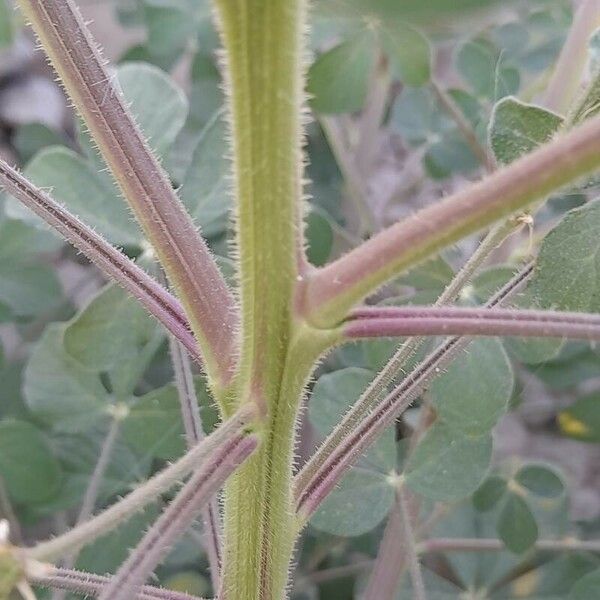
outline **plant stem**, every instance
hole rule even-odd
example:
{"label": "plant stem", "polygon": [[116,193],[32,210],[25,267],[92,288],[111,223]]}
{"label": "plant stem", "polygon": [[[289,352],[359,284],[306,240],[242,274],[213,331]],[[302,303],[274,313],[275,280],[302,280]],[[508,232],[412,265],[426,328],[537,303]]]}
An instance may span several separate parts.
{"label": "plant stem", "polygon": [[416,213],[412,216],[381,232],[329,265],[313,272],[306,282],[303,309],[309,322],[322,327],[334,326],[351,307],[386,281],[446,246],[486,226],[547,196],[551,193],[597,170],[600,166],[600,116],[596,116],[551,142],[489,176],[480,182]]}
{"label": "plant stem", "polygon": [[225,534],[221,598],[229,600],[281,600],[285,597],[289,566],[296,535],[290,487],[292,471],[295,421],[303,387],[317,356],[303,344],[297,345],[297,332],[301,327],[295,313],[297,283],[305,275],[298,265],[305,265],[300,216],[302,212],[302,115],[304,95],[304,66],[303,62],[306,0],[215,0],[225,53],[237,213],[237,243],[241,309],[241,347],[239,372],[236,382],[238,402],[257,404],[261,413],[264,443],[227,483],[225,497]]}
{"label": "plant stem", "polygon": [[[202,425],[196,392],[189,358],[183,347],[174,337],[170,336],[169,341],[170,352],[181,409],[188,450],[190,450],[205,437]],[[214,497],[202,510],[201,514],[204,530],[204,541],[209,563],[212,587],[215,592],[219,590],[220,584],[221,558],[221,527],[219,509]]]}
{"label": "plant stem", "polygon": [[124,195],[127,199],[182,302],[204,355],[206,369],[211,383],[218,388],[227,386],[231,378],[234,358],[236,315],[234,300],[209,250],[172,187],[170,181],[146,142],[123,98],[106,68],[97,46],[72,0],[19,0],[23,11],[32,24],[70,97],[84,120]]}
{"label": "plant stem", "polygon": [[404,572],[407,559],[407,550],[402,512],[397,497],[388,516],[388,518],[379,547],[376,559],[372,563],[371,572],[363,600],[392,600],[396,597],[400,581]]}
{"label": "plant stem", "polygon": [[37,560],[51,560],[78,549],[111,531],[173,486],[188,474],[196,469],[205,461],[209,459],[211,454],[241,432],[247,432],[255,417],[255,409],[250,406],[245,406],[189,452],[176,462],[170,465],[133,491],[127,496],[101,513],[79,526],[53,539],[24,550],[26,557]]}
{"label": "plant stem", "polygon": [[[297,475],[294,482],[294,487],[297,495],[323,466],[323,463],[329,456],[373,409],[382,398],[391,383],[403,370],[405,363],[416,351],[422,342],[424,338],[410,338],[403,343],[384,367],[375,377],[356,403],[346,415],[340,427],[335,429]],[[444,290],[436,302],[437,307],[453,301],[493,250],[505,240],[507,236],[516,231],[520,224],[510,219],[493,227],[476,250]]]}
{"label": "plant stem", "polygon": [[81,222],[47,194],[37,188],[13,168],[0,159],[0,182],[3,188],[30,209],[71,243],[108,276],[133,296],[186,347],[186,349],[197,362],[201,360],[197,343],[190,331],[185,313],[179,302],[163,287],[121,252],[112,246],[92,229]]}
{"label": "plant stem", "polygon": [[574,21],[555,67],[554,72],[545,93],[544,103],[545,107],[558,113],[565,114],[569,109],[577,94],[581,80],[581,76],[587,63],[589,40],[592,34],[600,25],[600,5],[597,0],[583,0],[575,14]]}
{"label": "plant stem", "polygon": [[209,461],[203,464],[183,487],[138,544],[99,596],[99,600],[128,600],[138,592],[144,583],[168,553],[174,544],[190,525],[226,480],[257,447],[258,441],[256,436],[246,434],[240,431],[212,452]]}
{"label": "plant stem", "polygon": [[600,341],[600,316],[593,314],[535,310],[495,309],[458,307],[442,308],[410,306],[412,307],[376,307],[360,309],[354,313],[344,328],[347,338],[352,339],[371,337],[390,337],[451,335],[521,337],[560,337],[593,341]]}
{"label": "plant stem", "polygon": [[[28,576],[28,580],[33,584],[45,588],[51,588],[65,590],[70,592],[98,597],[106,587],[110,584],[111,578],[107,576],[103,576],[84,572],[61,568],[50,567],[45,575]],[[139,592],[133,597],[139,600],[200,600],[202,599],[187,594],[150,586],[143,586]]]}
{"label": "plant stem", "polygon": [[[350,410],[317,451],[308,464],[310,477],[301,472],[295,484],[295,494],[300,523],[305,522],[340,480],[354,462],[387,426],[391,425],[394,421],[418,396],[444,365],[452,359],[458,351],[468,345],[470,338],[450,337],[430,354],[406,376],[396,388],[366,414],[357,419],[354,408]],[[534,266],[530,264],[523,269],[489,300],[486,306],[490,308],[499,305],[515,291],[530,275]],[[341,440],[332,450],[330,445],[332,438]]]}
{"label": "plant stem", "polygon": [[[426,540],[418,544],[418,552],[423,553],[446,552],[450,551],[465,552],[475,552],[502,551],[506,549],[504,543],[498,539],[490,539],[476,538],[472,539],[464,538],[439,538]],[[600,540],[581,540],[565,538],[561,540],[539,540],[534,544],[534,548],[539,551],[560,552],[564,551],[587,552],[600,553]]]}
{"label": "plant stem", "polygon": [[406,550],[411,578],[414,600],[427,600],[421,567],[417,551],[415,538],[405,492],[401,487],[397,493],[397,499],[400,509],[400,515],[402,524],[403,536],[406,546]]}

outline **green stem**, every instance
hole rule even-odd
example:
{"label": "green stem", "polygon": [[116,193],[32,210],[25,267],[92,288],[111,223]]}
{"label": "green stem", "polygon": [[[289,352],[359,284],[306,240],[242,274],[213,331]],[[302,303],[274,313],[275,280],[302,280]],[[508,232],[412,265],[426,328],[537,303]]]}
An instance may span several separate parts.
{"label": "green stem", "polygon": [[303,39],[305,19],[305,0],[215,0],[226,60],[237,215],[237,243],[241,309],[241,351],[235,391],[237,402],[258,404],[262,418],[263,445],[235,474],[226,485],[224,523],[225,529],[221,597],[230,600],[280,600],[285,597],[288,570],[295,538],[291,493],[294,427],[302,389],[319,349],[306,353],[305,342],[296,343],[299,326],[294,317],[296,287],[305,267],[300,220],[302,204],[302,169]]}

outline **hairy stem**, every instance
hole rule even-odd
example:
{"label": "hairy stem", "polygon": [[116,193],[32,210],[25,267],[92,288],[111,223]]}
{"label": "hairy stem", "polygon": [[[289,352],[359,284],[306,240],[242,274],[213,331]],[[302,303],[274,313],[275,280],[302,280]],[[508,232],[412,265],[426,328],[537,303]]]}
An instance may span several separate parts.
{"label": "hairy stem", "polygon": [[111,531],[173,486],[195,469],[209,459],[211,454],[242,432],[248,431],[255,417],[254,407],[245,406],[183,457],[141,485],[120,501],[86,522],[64,534],[53,539],[39,544],[24,551],[27,557],[37,560],[51,560],[78,549]]}
{"label": "hairy stem", "polygon": [[[323,443],[308,464],[311,476],[307,477],[301,472],[295,483],[295,494],[300,521],[303,522],[310,517],[355,461],[386,427],[392,424],[397,417],[413,402],[444,365],[452,359],[458,351],[468,345],[470,338],[450,337],[430,354],[406,376],[398,386],[379,403],[357,419],[355,413],[362,411],[362,407],[353,407]],[[511,295],[531,274],[534,265],[530,264],[522,270],[485,304],[489,308],[499,305]],[[330,451],[330,438],[342,440]],[[318,468],[314,469],[313,464],[319,464]]]}
{"label": "hairy stem", "polygon": [[241,308],[241,338],[240,371],[236,381],[238,402],[257,403],[261,412],[264,443],[227,483],[225,497],[225,533],[221,598],[229,600],[280,600],[284,598],[295,533],[290,487],[292,469],[295,419],[304,383],[316,355],[295,354],[294,345],[298,324],[295,315],[295,291],[305,265],[300,218],[302,205],[302,108],[303,100],[305,0],[215,0],[225,54],[237,212],[237,242]]}
{"label": "hairy stem", "polygon": [[[323,443],[298,474],[295,478],[294,487],[297,493],[307,485],[309,480],[323,467],[323,463],[332,452],[342,443],[344,439],[374,408],[381,399],[392,382],[401,373],[406,362],[416,351],[423,341],[423,338],[410,338],[403,343],[384,367],[376,376],[344,419],[344,427],[336,428]],[[473,254],[444,290],[436,302],[436,306],[441,306],[453,301],[493,250],[505,240],[507,236],[516,231],[520,224],[510,219],[493,227]]]}
{"label": "hairy stem", "polygon": [[600,116],[596,116],[550,143],[496,172],[474,185],[422,210],[376,235],[361,245],[327,266],[315,271],[306,282],[303,308],[309,322],[323,327],[335,325],[351,307],[386,281],[450,244],[547,196],[551,193],[597,170],[600,166]]}
{"label": "hairy stem", "polygon": [[575,15],[573,23],[556,65],[551,79],[546,91],[544,101],[545,107],[558,113],[565,114],[569,109],[578,92],[582,74],[588,61],[589,41],[592,34],[600,25],[600,4],[595,0],[583,0],[580,5]]}
{"label": "hairy stem", "polygon": [[450,335],[486,336],[545,337],[560,337],[593,341],[600,341],[600,316],[593,314],[535,310],[498,309],[451,307],[444,308],[410,306],[412,307],[376,307],[360,309],[352,313],[351,318],[344,327],[347,338],[423,336]]}
{"label": "hairy stem", "polygon": [[128,600],[137,593],[143,584],[166,556],[174,544],[191,524],[233,471],[255,450],[258,444],[258,438],[240,431],[211,453],[210,460],[197,470],[166,508],[162,514],[146,534],[99,596],[100,600]]}
{"label": "hairy stem", "polygon": [[[202,424],[190,361],[182,345],[170,335],[169,342],[170,352],[181,409],[188,450],[190,450],[195,446],[205,437]],[[204,542],[208,557],[212,587],[215,592],[220,588],[221,555],[221,525],[218,504],[213,497],[201,511],[204,533]]]}
{"label": "hairy stem", "polygon": [[209,250],[173,189],[167,176],[146,142],[112,77],[106,68],[97,46],[72,0],[20,0],[19,4],[32,24],[69,95],[86,123],[104,158],[158,256],[171,282],[182,301],[194,332],[203,351],[206,369],[212,383],[218,387],[226,387],[232,375],[235,342],[236,312],[233,298]]}
{"label": "hairy stem", "polygon": [[[44,575],[37,575],[28,577],[30,582],[39,587],[62,590],[74,593],[98,597],[111,582],[111,577],[103,576],[69,569],[49,567]],[[142,586],[138,593],[130,598],[134,598],[138,600],[203,600],[194,596],[187,594],[150,586]]]}
{"label": "hairy stem", "polygon": [[190,354],[197,362],[201,361],[197,343],[189,328],[188,322],[182,306],[171,294],[149,275],[90,228],[81,222],[47,194],[36,187],[13,168],[0,159],[0,183],[4,189],[30,209],[80,251],[109,277],[139,301],[146,310],[160,322],[182,343]]}

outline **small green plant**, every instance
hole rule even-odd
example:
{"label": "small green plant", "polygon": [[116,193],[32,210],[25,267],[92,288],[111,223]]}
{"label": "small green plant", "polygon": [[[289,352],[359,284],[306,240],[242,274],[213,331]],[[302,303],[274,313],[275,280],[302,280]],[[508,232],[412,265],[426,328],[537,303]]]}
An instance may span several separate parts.
{"label": "small green plant", "polygon": [[[492,80],[474,78],[474,97],[493,96],[488,145],[461,104],[470,100],[444,89],[434,78],[429,43],[411,21],[419,18],[419,3],[408,3],[398,22],[385,20],[394,3],[381,2],[348,39],[319,56],[308,71],[306,49],[311,18],[306,0],[214,0],[214,11],[220,35],[228,107],[205,126],[203,143],[220,136],[227,121],[229,148],[198,147],[215,162],[201,171],[191,161],[180,196],[158,158],[178,133],[177,91],[154,68],[124,65],[116,76],[106,65],[73,0],[18,0],[87,129],[79,131],[85,157],[66,150],[44,149],[27,168],[41,188],[1,160],[0,180],[6,191],[58,232],[120,287],[107,287],[66,326],[49,326],[28,364],[27,397],[41,421],[54,423],[65,436],[73,435],[91,415],[111,419],[75,527],[51,539],[18,548],[0,540],[0,598],[7,598],[15,585],[26,596],[29,584],[116,600],[144,599],[189,600],[195,596],[146,584],[154,571],[198,516],[203,519],[214,594],[223,600],[279,600],[289,597],[297,543],[307,525],[338,535],[361,535],[388,518],[380,548],[364,591],[366,600],[429,597],[419,556],[452,548],[464,551],[507,548],[517,556],[536,548],[600,551],[597,542],[538,539],[536,509],[565,495],[562,479],[554,470],[536,463],[490,474],[492,430],[512,401],[514,376],[501,336],[516,355],[555,357],[564,340],[600,341],[598,270],[600,207],[592,201],[567,214],[542,241],[538,256],[509,269],[478,273],[488,258],[508,237],[527,226],[548,197],[562,190],[581,191],[593,186],[600,167],[600,116],[597,72],[581,87],[590,38],[600,19],[597,1],[582,2],[540,105],[510,96],[514,73],[497,62]],[[392,73],[410,87],[403,99],[416,108],[399,119],[408,130],[424,104],[423,85],[455,122],[450,151],[426,139],[425,161],[432,176],[443,177],[459,153],[488,171],[486,177],[380,230],[363,204],[357,245],[334,260],[314,267],[315,246],[307,242],[304,145],[306,103],[319,114],[353,198],[360,205],[363,185],[356,162],[346,160],[329,114],[362,110],[367,93],[374,94],[372,119],[378,127],[386,112]],[[174,461],[95,515],[100,486],[119,430],[133,447],[151,445],[153,459]],[[152,525],[112,576],[93,575],[73,567],[79,550],[141,515]],[[440,507],[472,495],[477,511],[494,514],[497,537],[479,540],[426,537]],[[15,453],[22,444],[45,465],[35,494],[47,494],[55,466],[37,429],[25,422],[0,423],[0,452]],[[322,374],[313,385],[314,370],[332,349],[370,339],[379,340],[368,368],[351,367]],[[406,273],[438,281],[433,300],[379,303],[374,293]],[[163,340],[163,327],[168,333],[176,386],[132,396]],[[198,218],[208,229],[228,216],[227,193],[233,198],[233,262],[219,263],[193,221]],[[446,248],[486,228],[490,230],[459,272],[447,274],[443,261],[425,263]],[[310,394],[308,416],[323,441],[303,464],[296,457],[303,403]],[[392,426],[421,397],[421,410],[408,444],[399,452]],[[463,47],[459,58],[468,77],[493,51],[481,39]],[[154,81],[155,108],[145,113],[125,100],[144,76]],[[196,394],[208,395],[218,410],[219,425],[205,438]],[[0,468],[14,498],[26,500],[34,484]],[[45,191],[65,168],[86,185],[56,188],[62,204]],[[141,228],[140,233],[114,199],[103,166],[107,167]],[[197,206],[188,194],[194,184],[211,188],[222,204]],[[578,582],[571,598],[593,598],[599,577],[592,572]],[[120,211],[121,219],[91,211],[86,195]],[[231,156],[232,190],[214,180],[216,170],[229,168],[223,155]],[[166,427],[178,427],[182,416],[186,443],[161,436]],[[158,497],[169,498],[159,517],[150,510]],[[562,416],[565,424],[582,423],[574,408]],[[206,384],[194,380],[191,363],[201,366]],[[140,248],[135,263],[117,246]],[[368,137],[356,153],[370,161]],[[50,396],[61,398],[68,411],[47,402]],[[431,522],[418,521],[419,511],[428,512]],[[69,384],[57,375],[69,366]],[[159,113],[168,115],[157,126],[151,119]],[[223,486],[222,509],[214,498]],[[346,3],[352,14],[362,2]],[[396,349],[388,339],[404,339]],[[411,582],[400,582],[406,569]]]}

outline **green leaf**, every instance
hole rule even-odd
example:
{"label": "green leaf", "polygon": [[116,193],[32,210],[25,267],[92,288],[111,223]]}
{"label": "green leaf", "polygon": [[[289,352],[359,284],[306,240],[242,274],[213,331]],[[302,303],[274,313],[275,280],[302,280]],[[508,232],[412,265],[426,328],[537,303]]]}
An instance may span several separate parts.
{"label": "green leaf", "polygon": [[194,571],[183,571],[170,576],[163,582],[161,587],[171,590],[193,595],[198,597],[202,596],[203,597],[209,595],[210,591],[210,587],[206,579],[196,572]]}
{"label": "green leaf", "polygon": [[506,480],[498,476],[491,476],[477,489],[472,498],[473,504],[478,511],[485,512],[494,508],[504,495],[507,488],[507,484]]}
{"label": "green leaf", "polygon": [[13,143],[20,156],[22,162],[27,163],[40,151],[46,147],[58,145],[65,145],[66,141],[64,137],[56,131],[41,123],[28,123],[19,127],[16,131],[12,140]]}
{"label": "green leaf", "polygon": [[473,341],[465,352],[458,356],[441,375],[434,380],[429,390],[440,419],[451,428],[459,432],[473,436],[482,435],[490,431],[499,419],[507,410],[514,386],[514,376],[509,360],[500,341],[494,338],[481,338]]}
{"label": "green leaf", "polygon": [[13,13],[14,9],[6,0],[0,0],[0,48],[5,48],[13,44],[14,36]]}
{"label": "green leaf", "polygon": [[40,315],[54,310],[59,307],[63,300],[62,287],[54,271],[47,266],[37,265],[29,265],[2,263],[0,267],[0,303],[9,308],[14,316],[25,317]]}
{"label": "green leaf", "polygon": [[114,573],[129,555],[130,549],[135,547],[145,532],[158,516],[157,506],[151,506],[136,514],[117,528],[83,549],[76,563],[78,569],[99,574]]}
{"label": "green leaf", "polygon": [[488,434],[476,437],[463,435],[439,421],[433,425],[409,459],[405,471],[406,483],[414,491],[424,496],[435,500],[446,501],[455,500],[466,497],[477,489],[488,470],[492,451],[492,437]]}
{"label": "green leaf", "polygon": [[478,96],[495,100],[514,93],[519,89],[520,77],[518,71],[512,67],[503,64],[501,54],[493,44],[487,40],[479,38],[467,42],[460,49],[456,57],[457,69],[467,83]]}
{"label": "green leaf", "polygon": [[[142,235],[123,199],[119,197],[114,186],[107,175],[99,176],[96,166],[71,150],[57,146],[44,149],[26,166],[25,175],[41,188],[51,189],[53,198],[65,205],[70,211],[115,245],[138,245]],[[8,210],[11,216],[20,217],[29,222],[44,226],[39,218],[18,205],[11,205]]]}
{"label": "green leaf", "polygon": [[152,147],[159,156],[165,156],[180,131],[183,127],[188,113],[188,105],[186,97],[182,90],[173,82],[171,78],[158,68],[144,63],[128,63],[120,66],[117,72],[118,79],[125,97],[129,103],[139,125]]}
{"label": "green leaf", "polygon": [[40,263],[39,253],[55,252],[62,244],[58,238],[47,231],[41,231],[18,220],[5,219],[0,221],[0,305],[7,313],[6,318],[28,317],[46,314],[58,308],[63,301],[62,287],[53,269]]}
{"label": "green leaf", "polygon": [[230,186],[231,174],[231,163],[227,157],[226,128],[222,111],[218,111],[204,128],[193,152],[191,161],[183,180],[182,197],[183,202],[192,216],[201,229],[204,236],[211,237],[220,234],[225,230],[232,201]]}
{"label": "green leaf", "polygon": [[515,554],[522,554],[532,547],[537,540],[538,534],[538,527],[534,516],[525,500],[516,494],[510,492],[507,496],[498,519],[497,528],[498,534],[508,549]]}
{"label": "green leaf", "polygon": [[570,406],[560,412],[557,419],[560,428],[563,433],[568,436],[582,441],[600,443],[600,393],[594,393],[578,399]]}
{"label": "green leaf", "polygon": [[115,285],[110,285],[99,292],[77,316],[67,325],[64,335],[64,348],[76,360],[89,369],[98,372],[108,371],[115,393],[128,395],[137,382],[140,356],[149,345],[153,343],[159,327],[138,302]]}
{"label": "green leaf", "polygon": [[77,432],[90,428],[102,417],[107,417],[110,398],[98,374],[85,368],[65,351],[63,344],[64,325],[54,323],[47,328],[32,353],[26,368],[24,378],[24,394],[28,406],[35,416],[53,427],[56,431]]}
{"label": "green leaf", "polygon": [[122,435],[132,446],[141,452],[165,460],[173,460],[181,456],[184,452],[186,447],[180,405],[176,388],[171,384],[137,398],[122,426]]}
{"label": "green leaf", "polygon": [[354,468],[348,472],[339,485],[327,498],[311,519],[311,525],[317,529],[336,535],[349,537],[361,535],[371,530],[379,524],[389,512],[395,497],[394,487],[383,474],[359,468]]}
{"label": "green leaf", "polygon": [[538,305],[544,308],[552,308],[563,310],[599,312],[600,308],[600,240],[598,233],[600,226],[600,202],[594,201],[570,212],[543,240],[539,254],[536,269],[530,286]]}
{"label": "green leaf", "polygon": [[315,266],[321,266],[325,264],[330,255],[333,243],[333,231],[330,223],[327,217],[323,215],[321,211],[311,210],[306,219],[306,229],[305,234],[308,246],[307,249],[307,256],[310,263]]}
{"label": "green leaf", "polygon": [[[311,520],[314,528],[341,536],[356,536],[372,529],[383,519],[391,507],[395,494],[393,485],[388,476],[395,471],[397,458],[393,429],[389,427],[359,462],[358,466],[352,468],[342,480],[339,486],[331,493]],[[320,376],[315,386],[309,404],[309,420],[322,437],[329,433],[374,377],[373,373],[365,369],[351,367]]]}
{"label": "green leaf", "polygon": [[[61,433],[53,438],[53,448],[65,474],[59,495],[43,507],[38,512],[50,514],[74,508],[81,502],[97,464],[99,455],[108,431],[109,422],[83,435]],[[152,457],[138,455],[126,442],[119,431],[99,487],[97,505],[103,505],[116,495],[125,493],[149,476]]]}
{"label": "green leaf", "polygon": [[194,23],[187,12],[176,6],[154,6],[147,3],[144,7],[144,18],[147,30],[148,36],[145,46],[150,56],[155,58],[160,66],[167,69],[171,67],[174,62],[184,50],[194,29]]}
{"label": "green leaf", "polygon": [[35,427],[27,422],[12,420],[0,421],[0,475],[10,495],[15,502],[22,503],[43,503],[52,497],[58,490],[62,476],[60,466],[43,434]]}
{"label": "green leaf", "polygon": [[429,81],[431,74],[431,50],[428,40],[422,33],[410,26],[399,22],[394,22],[383,25],[380,30],[381,41],[389,60],[392,73],[400,79],[405,85],[416,86],[422,86]]}
{"label": "green leaf", "polygon": [[55,252],[62,247],[62,241],[50,231],[41,231],[18,220],[5,219],[0,222],[0,262],[27,264],[39,260],[39,254]]}
{"label": "green leaf", "polygon": [[495,106],[490,127],[490,143],[497,161],[502,164],[508,164],[552,139],[563,123],[563,118],[538,106],[523,103],[514,98],[504,98]]}
{"label": "green leaf", "polygon": [[374,375],[370,370],[353,367],[322,375],[316,382],[310,400],[308,410],[308,415],[311,423],[320,435],[324,437],[332,430],[346,412],[372,380]]}
{"label": "green leaf", "polygon": [[424,158],[424,163],[428,173],[434,179],[441,179],[449,176],[453,173],[467,173],[473,170],[479,166],[479,161],[460,132],[455,131],[447,133],[445,137],[431,145]]}
{"label": "green leaf", "polygon": [[569,595],[568,600],[591,600],[597,596],[600,590],[600,569],[598,569],[587,574],[578,581],[574,586]]}
{"label": "green leaf", "polygon": [[[356,401],[372,380],[374,376],[373,372],[363,368],[351,367],[323,375],[316,382],[310,400],[308,410],[308,415],[311,423],[322,437],[326,436],[339,422],[346,412]],[[396,452],[393,428],[389,428],[374,444],[363,459],[363,466],[368,463],[369,467],[386,474],[393,470],[396,466]]]}
{"label": "green leaf", "polygon": [[369,78],[375,57],[373,39],[371,35],[361,34],[343,43],[324,53],[314,62],[309,71],[307,89],[311,97],[311,106],[316,112],[326,114],[335,113],[356,112],[362,108],[366,99]]}
{"label": "green leaf", "polygon": [[559,497],[565,492],[565,486],[563,481],[559,474],[553,468],[548,465],[536,464],[530,464],[522,467],[515,476],[515,480],[523,487],[536,496],[547,499],[554,499]]}
{"label": "green leaf", "polygon": [[[98,155],[87,134],[81,133],[79,140],[85,157],[63,147],[50,147],[43,150],[26,166],[25,175],[40,187],[52,190],[53,197],[61,202],[72,212],[114,244],[124,246],[140,246],[143,240],[142,233],[128,209],[125,200],[121,198],[102,160]],[[188,110],[187,101],[183,93],[167,75],[154,66],[142,63],[130,63],[119,67],[117,74],[125,99],[129,103],[139,125],[151,146],[161,156],[167,153],[185,122]],[[7,214],[15,218],[33,223],[42,228],[46,227],[40,219],[13,200],[7,206]]]}

